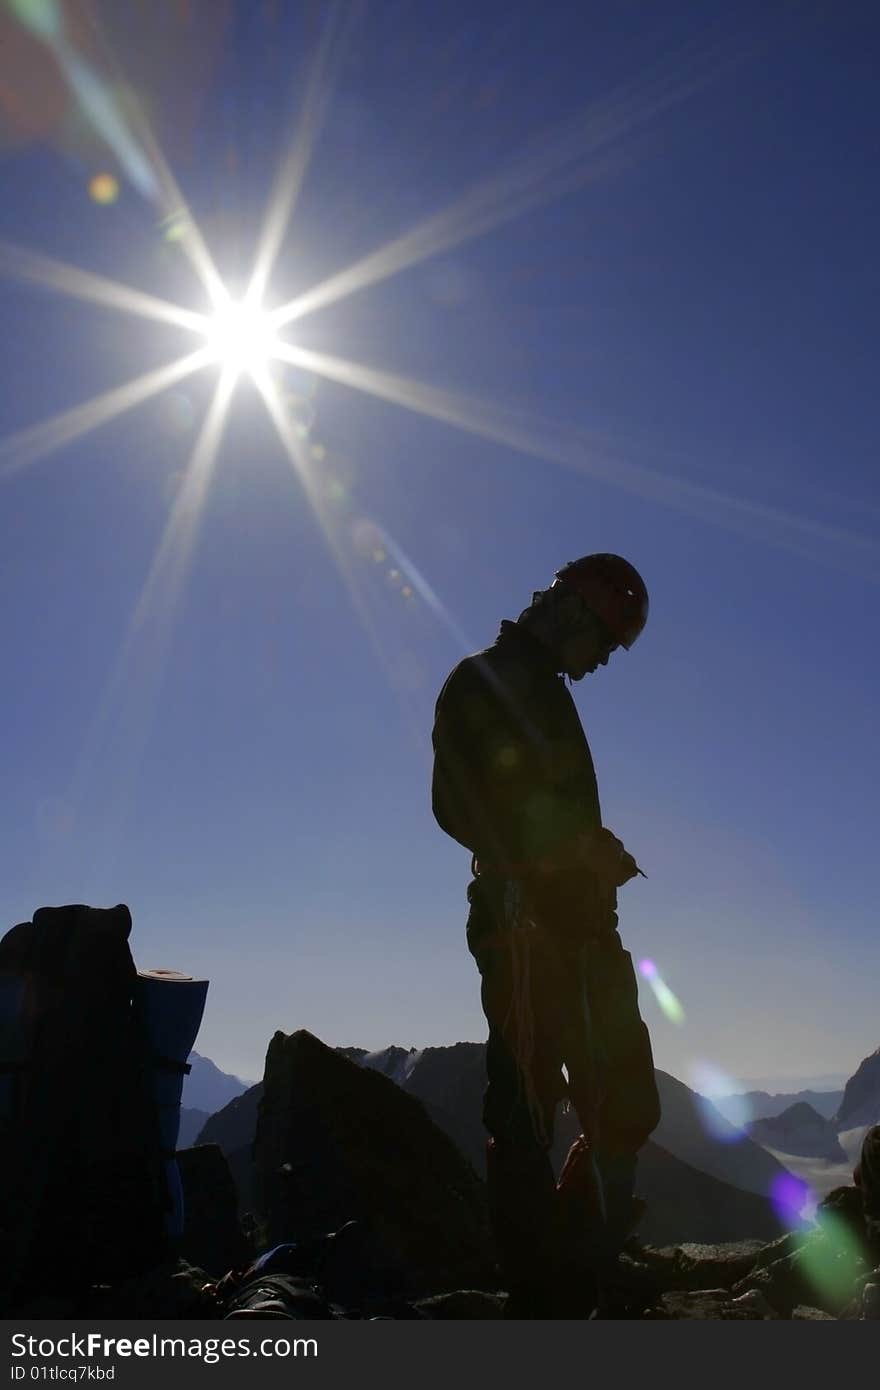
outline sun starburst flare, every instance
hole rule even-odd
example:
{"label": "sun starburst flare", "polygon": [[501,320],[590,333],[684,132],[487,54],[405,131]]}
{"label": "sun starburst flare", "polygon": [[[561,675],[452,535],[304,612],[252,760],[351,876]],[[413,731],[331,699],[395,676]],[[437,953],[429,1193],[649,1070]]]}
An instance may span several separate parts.
{"label": "sun starburst flare", "polygon": [[[269,282],[314,151],[358,6],[338,6],[316,53],[297,124],[286,147],[268,203],[245,296],[236,300],[222,281],[209,250],[145,118],[135,112],[125,133],[110,121],[110,110],[79,92],[95,126],[150,167],[140,184],[155,191],[161,210],[181,219],[181,244],[200,283],[208,309],[204,313],[8,243],[0,243],[0,272],[98,305],[179,328],[194,338],[192,352],[0,442],[0,476],[17,472],[207,366],[219,370],[223,384],[210,409],[210,456],[217,452],[237,382],[254,380],[327,538],[329,521],[321,513],[321,492],[310,475],[316,464],[282,424],[285,414],[281,391],[268,368],[274,363],[291,366],[527,455],[577,470],[592,479],[695,513],[730,530],[757,534],[792,549],[813,549],[816,538],[834,544],[842,562],[876,570],[876,545],[868,537],[677,478],[662,469],[636,465],[582,429],[550,421],[328,353],[311,350],[280,336],[282,331],[312,313],[477,237],[604,174],[608,160],[626,156],[622,140],[705,84],[717,64],[712,54],[698,53],[659,68],[561,128],[529,144],[516,160],[458,200],[281,306],[266,304]],[[196,492],[198,507],[204,502],[204,487]],[[159,549],[164,564],[168,546]]]}
{"label": "sun starburst flare", "polygon": [[[392,689],[395,663],[354,566],[351,540],[329,502],[321,458],[285,404],[283,369],[295,369],[540,461],[575,470],[591,480],[690,512],[715,525],[815,556],[817,540],[826,559],[877,579],[877,546],[871,538],[673,476],[667,468],[636,465],[628,452],[587,431],[328,352],[306,348],[294,339],[302,319],[515,221],[524,214],[596,182],[634,155],[633,134],[702,87],[732,56],[693,51],[657,68],[566,124],[533,140],[486,180],[284,303],[272,300],[272,278],[329,109],[331,93],[362,5],[359,0],[333,0],[303,93],[299,115],[283,153],[264,216],[243,298],[235,297],[222,277],[148,122],[137,106],[123,116],[102,76],[79,56],[61,26],[56,0],[37,7],[15,0],[25,23],[46,18],[38,34],[54,54],[83,116],[117,157],[123,173],[157,209],[161,226],[170,226],[201,290],[201,308],[172,303],[142,288],[0,241],[0,274],[98,306],[178,329],[191,340],[184,354],[0,441],[0,481],[24,469],[206,368],[217,372],[218,383],[196,432],[196,441],[81,760],[73,801],[83,798],[99,744],[111,742],[120,812],[129,793],[170,645],[173,624],[230,409],[239,383],[253,381]],[[381,554],[409,577],[402,591],[417,594],[463,650],[472,645],[427,580],[378,523],[373,523]],[[682,1023],[682,1007],[661,980],[647,976],[668,1019]],[[116,200],[117,182],[109,176],[95,183],[90,195],[100,204]],[[114,740],[111,706],[123,712]]]}

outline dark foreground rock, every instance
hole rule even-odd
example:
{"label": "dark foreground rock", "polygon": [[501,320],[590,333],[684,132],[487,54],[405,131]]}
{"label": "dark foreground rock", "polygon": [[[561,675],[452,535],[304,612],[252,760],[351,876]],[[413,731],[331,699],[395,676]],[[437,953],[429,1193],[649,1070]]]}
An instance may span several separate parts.
{"label": "dark foreground rock", "polygon": [[744,1321],[773,1320],[779,1316],[759,1293],[750,1293],[736,1298],[726,1289],[720,1288],[684,1292],[678,1291],[664,1294],[658,1304],[644,1313],[645,1320],[721,1320]]}
{"label": "dark foreground rock", "polygon": [[708,1244],[688,1243],[660,1248],[645,1246],[638,1251],[638,1261],[653,1273],[658,1282],[667,1288],[685,1291],[720,1287],[729,1289],[752,1271],[758,1258],[767,1247],[761,1241],[743,1241],[726,1244],[720,1243]]}
{"label": "dark foreground rock", "polygon": [[[642,1239],[656,1246],[685,1241],[708,1243],[752,1238],[770,1240],[783,1229],[770,1203],[750,1188],[758,1185],[763,1193],[783,1170],[773,1158],[745,1137],[727,1145],[706,1135],[695,1094],[663,1072],[657,1073],[665,1115],[662,1132],[678,1152],[671,1151],[657,1135],[640,1152],[637,1188],[648,1205],[639,1229]],[[449,1047],[406,1050],[397,1046],[372,1055],[355,1048],[335,1050],[338,1056],[357,1063],[363,1074],[378,1075],[421,1102],[436,1126],[448,1135],[479,1178],[485,1175],[486,1134],[482,1120],[482,1098],[486,1083],[484,1044],[462,1043]],[[211,1117],[201,1132],[199,1143],[217,1143],[227,1156],[238,1192],[240,1213],[259,1208],[251,1151],[264,1090],[261,1082]],[[557,1172],[579,1129],[576,1115],[559,1111],[553,1157]]]}
{"label": "dark foreground rock", "polygon": [[[24,1318],[202,1318],[492,1320],[505,1316],[505,1291],[499,1288],[487,1229],[485,1189],[479,1177],[425,1107],[439,1117],[450,1100],[440,1068],[432,1100],[423,1104],[400,1088],[400,1075],[418,1070],[410,1053],[388,1058],[388,1074],[355,1063],[305,1032],[275,1036],[268,1050],[265,1083],[233,1101],[232,1118],[257,1125],[254,1145],[239,1143],[229,1164],[217,1144],[205,1144],[179,1154],[188,1216],[179,1258],[124,1279],[108,1270],[106,1283],[66,1281],[63,1255],[55,1261],[52,1293],[13,1311]],[[595,1316],[601,1319],[756,1321],[880,1318],[880,1273],[872,1242],[877,1180],[877,1145],[866,1137],[856,1185],[837,1189],[821,1203],[814,1226],[785,1232],[760,1197],[734,1189],[652,1145],[642,1153],[642,1170],[657,1197],[648,1214],[666,1237],[645,1244],[645,1221],[602,1286]],[[245,1220],[236,1201],[234,1164],[246,1169],[254,1216]],[[745,1221],[753,1239],[684,1240],[695,1228],[739,1232]],[[548,1315],[583,1318],[589,1310],[573,1299]],[[228,1130],[240,1140],[240,1124]]]}
{"label": "dark foreground rock", "polygon": [[835,1117],[835,1124],[838,1132],[864,1125],[870,1126],[880,1123],[880,1047],[874,1053],[864,1059],[846,1084],[842,1101]]}
{"label": "dark foreground rock", "polygon": [[353,1220],[363,1224],[371,1237],[371,1259],[383,1269],[388,1287],[408,1296],[426,1295],[466,1287],[492,1289],[495,1277],[482,1184],[449,1138],[429,1118],[423,1106],[382,1075],[358,1066],[304,1030],[288,1036],[277,1032],[269,1045],[254,1147],[257,1196],[269,1246],[279,1241],[306,1241]]}
{"label": "dark foreground rock", "polygon": [[185,1260],[219,1278],[231,1268],[244,1266],[252,1258],[253,1252],[244,1235],[238,1219],[236,1190],[228,1163],[218,1145],[208,1144],[179,1151],[177,1159],[184,1193],[185,1227],[179,1252]]}
{"label": "dark foreground rock", "polygon": [[[358,1274],[358,1261],[366,1258],[367,1250],[351,1240],[352,1225],[301,1246],[289,1244],[264,1255],[253,1269],[229,1273],[222,1281],[211,1280],[206,1272],[181,1260],[112,1286],[95,1286],[84,1295],[42,1297],[14,1310],[18,1319],[181,1319],[220,1320],[230,1318],[449,1320],[497,1320],[505,1316],[505,1291],[463,1288],[414,1299],[371,1294],[372,1267],[368,1261]],[[780,1241],[757,1250],[753,1268],[731,1285],[731,1280],[754,1255],[744,1244],[637,1249],[620,1258],[595,1315],[601,1319],[758,1321],[880,1318],[880,1269],[870,1270],[855,1261],[832,1297],[811,1245],[828,1239],[816,1231],[805,1238],[798,1234],[794,1250]],[[825,1252],[834,1261],[842,1252]]]}
{"label": "dark foreground rock", "polygon": [[479,1290],[461,1290],[420,1300],[415,1305],[422,1316],[436,1320],[496,1320],[502,1318],[505,1300],[503,1294],[486,1292]]}

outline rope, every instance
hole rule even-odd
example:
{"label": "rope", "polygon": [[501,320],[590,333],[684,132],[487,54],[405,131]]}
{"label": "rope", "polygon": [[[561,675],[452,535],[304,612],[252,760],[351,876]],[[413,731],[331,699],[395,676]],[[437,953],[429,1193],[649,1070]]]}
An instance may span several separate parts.
{"label": "rope", "polygon": [[511,981],[511,1002],[503,1027],[504,1036],[508,1038],[517,1064],[520,1092],[524,1097],[536,1136],[541,1145],[547,1147],[551,1141],[535,1078],[535,1026],[531,974],[533,941],[536,928],[532,921],[524,917],[521,886],[516,880],[508,880],[505,885],[504,910],[506,929],[506,944],[510,953]]}

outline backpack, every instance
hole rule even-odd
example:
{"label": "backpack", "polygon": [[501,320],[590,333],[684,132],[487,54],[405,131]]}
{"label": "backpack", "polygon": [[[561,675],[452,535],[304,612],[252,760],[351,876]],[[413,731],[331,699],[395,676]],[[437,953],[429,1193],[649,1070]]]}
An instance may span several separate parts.
{"label": "backpack", "polygon": [[0,1007],[4,1008],[0,1062],[0,1306],[40,1293],[81,1291],[93,1282],[112,1282],[152,1267],[169,1255],[164,1223],[169,1203],[155,1106],[150,1092],[150,1060],[134,1004],[137,975],[128,944],[132,916],[122,903],[107,910],[78,905],[40,908],[30,922],[18,924],[0,942]]}

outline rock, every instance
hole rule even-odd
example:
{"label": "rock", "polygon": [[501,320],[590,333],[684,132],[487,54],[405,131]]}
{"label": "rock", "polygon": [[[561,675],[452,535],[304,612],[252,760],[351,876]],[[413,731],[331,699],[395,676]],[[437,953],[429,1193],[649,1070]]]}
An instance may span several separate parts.
{"label": "rock", "polygon": [[861,1320],[880,1320],[880,1282],[870,1282],[865,1284],[862,1293],[860,1316]]}
{"label": "rock", "polygon": [[761,1320],[774,1316],[774,1312],[762,1297],[733,1298],[729,1290],[718,1288],[685,1292],[677,1291],[664,1294],[657,1305],[643,1314],[646,1320]]}
{"label": "rock", "polygon": [[851,1078],[847,1081],[842,1102],[835,1118],[836,1130],[848,1130],[863,1125],[874,1125],[880,1122],[880,1047],[872,1054],[863,1060]]}
{"label": "rock", "polygon": [[255,1135],[258,1111],[263,1089],[261,1081],[229,1101],[220,1109],[209,1116],[196,1141],[201,1144],[217,1143],[227,1156],[239,1149],[250,1149]]}
{"label": "rock", "polygon": [[366,1053],[359,1049],[346,1049],[345,1053],[367,1068],[381,1072],[422,1102],[434,1122],[447,1133],[481,1178],[485,1178],[487,1134],[482,1121],[482,1102],[487,1083],[485,1045],[465,1042],[443,1047],[404,1050],[398,1047],[387,1048],[380,1052]]}
{"label": "rock", "polygon": [[501,1294],[495,1294],[479,1290],[460,1290],[420,1300],[415,1305],[418,1311],[426,1317],[437,1320],[452,1319],[456,1320],[471,1319],[502,1319],[505,1297]]}
{"label": "rock", "polygon": [[[413,1068],[422,1056],[424,1050],[413,1048],[407,1049],[397,1045],[393,1045],[373,1052],[357,1047],[342,1047],[335,1049],[341,1054],[363,1066],[376,1071],[403,1086],[408,1078]],[[446,1052],[450,1049],[441,1048],[430,1051]]]}
{"label": "rock", "polygon": [[776,1262],[785,1258],[800,1249],[807,1237],[807,1231],[795,1231],[787,1233],[776,1240],[765,1245],[759,1252],[754,1261],[753,1270],[763,1269]]}
{"label": "rock", "polygon": [[575,1283],[570,1287],[566,1311],[559,1310],[557,1317],[581,1318],[590,1314],[598,1295],[596,1316],[602,1319],[640,1319],[646,1309],[656,1304],[669,1286],[664,1282],[663,1273],[627,1253],[620,1255],[612,1270],[604,1275],[598,1290],[582,1283]]}
{"label": "rock", "polygon": [[836,1320],[829,1314],[815,1307],[807,1305],[798,1305],[792,1310],[791,1317],[792,1320]]}
{"label": "rock", "polygon": [[253,1213],[256,1205],[255,1180],[252,1151],[258,1113],[263,1087],[261,1081],[230,1101],[206,1121],[197,1138],[197,1144],[217,1144],[227,1158],[237,1194],[239,1214]]}
{"label": "rock", "polygon": [[667,1289],[694,1290],[720,1286],[730,1288],[750,1272],[759,1256],[767,1247],[762,1241],[752,1240],[720,1244],[700,1244],[690,1243],[664,1248],[643,1247],[638,1253],[638,1258]]}
{"label": "rock", "polygon": [[239,1268],[248,1263],[252,1254],[238,1221],[235,1187],[226,1159],[217,1145],[209,1144],[182,1150],[177,1155],[184,1195],[184,1233],[180,1243],[180,1253],[183,1258],[199,1266],[218,1278],[233,1268]]}
{"label": "rock", "polygon": [[832,1235],[844,1236],[853,1242],[858,1249],[862,1250],[866,1243],[864,1210],[861,1191],[855,1185],[837,1187],[827,1194],[818,1205],[816,1212],[816,1221],[820,1228],[828,1230]]}
{"label": "rock", "polygon": [[259,1208],[265,1219],[268,1244],[306,1240],[355,1219],[374,1235],[373,1262],[409,1296],[424,1296],[469,1287],[494,1287],[495,1281],[483,1186],[453,1144],[431,1121],[421,1104],[384,1076],[360,1067],[303,1030],[288,1036],[277,1032],[269,1046],[254,1149]]}
{"label": "rock", "polygon": [[864,1135],[858,1161],[853,1175],[861,1197],[864,1221],[864,1238],[872,1262],[880,1259],[880,1125],[873,1125]]}
{"label": "rock", "polygon": [[774,1319],[779,1317],[760,1290],[752,1289],[747,1292],[734,1298],[731,1302],[730,1307],[739,1309],[748,1310],[755,1313],[765,1319]]}
{"label": "rock", "polygon": [[818,1229],[802,1240],[799,1245],[788,1254],[762,1267],[758,1265],[742,1280],[734,1286],[734,1294],[741,1294],[757,1288],[781,1316],[789,1318],[797,1305],[816,1306],[837,1317],[852,1297],[853,1287],[863,1267],[859,1254],[850,1244],[836,1240],[829,1232]]}
{"label": "rock", "polygon": [[752,1272],[734,1286],[735,1295],[758,1289],[781,1316],[790,1317],[793,1308],[814,1298],[815,1292],[814,1281],[809,1278],[799,1258],[798,1251],[763,1268]]}

